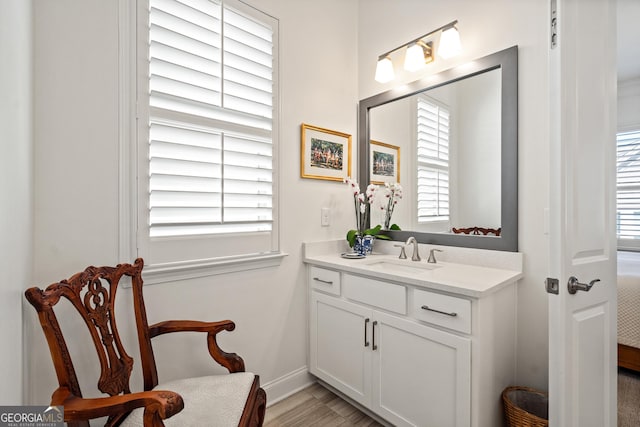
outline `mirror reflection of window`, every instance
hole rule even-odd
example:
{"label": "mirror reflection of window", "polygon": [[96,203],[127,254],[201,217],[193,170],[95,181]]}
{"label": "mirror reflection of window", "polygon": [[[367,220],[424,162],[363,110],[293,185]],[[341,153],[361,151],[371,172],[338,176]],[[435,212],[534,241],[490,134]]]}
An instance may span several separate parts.
{"label": "mirror reflection of window", "polygon": [[450,114],[449,107],[425,95],[417,96],[416,108],[417,172],[417,223],[424,223],[438,221],[447,222],[446,228],[448,229],[449,213],[449,133]]}

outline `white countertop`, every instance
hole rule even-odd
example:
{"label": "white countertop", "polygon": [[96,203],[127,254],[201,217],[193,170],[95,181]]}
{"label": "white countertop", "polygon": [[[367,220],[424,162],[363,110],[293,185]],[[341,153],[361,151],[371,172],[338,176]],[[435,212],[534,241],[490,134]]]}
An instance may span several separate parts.
{"label": "white countertop", "polygon": [[[521,267],[522,255],[517,253],[512,253],[515,257],[513,262],[506,262],[502,259],[497,263],[501,267],[496,267],[490,258],[494,251],[485,251],[485,259],[487,266],[477,265],[477,255],[470,264],[459,259],[455,262],[449,261],[438,261],[435,265],[426,263],[426,256],[420,261],[412,261],[411,259],[399,260],[398,256],[382,252],[369,255],[361,259],[350,259],[342,258],[335,245],[331,244],[326,246],[328,252],[317,250],[316,246],[309,251],[305,244],[304,263],[323,267],[337,269],[345,272],[369,276],[376,279],[388,280],[465,296],[480,298],[512,284],[523,276]],[[496,257],[505,257],[500,252]],[[451,248],[439,246],[447,251]],[[386,263],[384,267],[380,262]]]}

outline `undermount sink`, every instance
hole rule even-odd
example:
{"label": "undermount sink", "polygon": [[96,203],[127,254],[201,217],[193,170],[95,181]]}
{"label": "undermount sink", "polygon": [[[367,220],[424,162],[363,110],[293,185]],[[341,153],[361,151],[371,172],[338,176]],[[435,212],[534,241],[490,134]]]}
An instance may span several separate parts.
{"label": "undermount sink", "polygon": [[432,270],[440,268],[442,265],[434,264],[430,264],[423,261],[415,261],[395,259],[386,259],[382,260],[373,260],[367,263],[367,267],[378,269],[385,272],[392,273],[419,274]]}

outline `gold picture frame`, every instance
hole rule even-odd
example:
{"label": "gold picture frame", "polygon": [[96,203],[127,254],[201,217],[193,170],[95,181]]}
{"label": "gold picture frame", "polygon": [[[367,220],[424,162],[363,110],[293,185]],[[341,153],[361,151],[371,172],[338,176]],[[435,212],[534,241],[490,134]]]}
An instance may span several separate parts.
{"label": "gold picture frame", "polygon": [[351,176],[351,158],[352,136],[348,134],[302,123],[301,128],[301,177],[315,179],[337,181],[341,181]]}
{"label": "gold picture frame", "polygon": [[370,167],[370,177],[371,183],[380,185],[386,183],[400,183],[400,147],[378,141],[370,140],[370,157],[369,161]]}

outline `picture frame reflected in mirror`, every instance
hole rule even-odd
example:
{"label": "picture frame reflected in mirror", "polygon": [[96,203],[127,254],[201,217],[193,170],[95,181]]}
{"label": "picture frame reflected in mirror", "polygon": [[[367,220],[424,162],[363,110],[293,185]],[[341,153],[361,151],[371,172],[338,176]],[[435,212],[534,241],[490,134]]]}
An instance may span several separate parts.
{"label": "picture frame reflected in mirror", "polygon": [[370,144],[370,182],[373,184],[396,183],[400,183],[400,147],[371,139]]}

